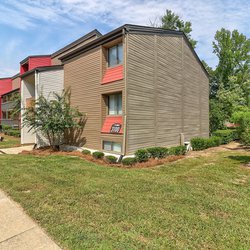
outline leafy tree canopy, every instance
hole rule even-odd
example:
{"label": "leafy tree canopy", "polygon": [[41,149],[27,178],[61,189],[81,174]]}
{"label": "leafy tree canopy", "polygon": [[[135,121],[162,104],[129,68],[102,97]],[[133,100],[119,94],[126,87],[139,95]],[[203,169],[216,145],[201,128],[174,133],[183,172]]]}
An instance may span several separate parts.
{"label": "leafy tree canopy", "polygon": [[186,22],[181,19],[180,16],[170,10],[167,9],[165,14],[161,17],[161,23],[160,27],[164,29],[168,29],[182,31],[185,33],[190,42],[194,49],[196,47],[197,41],[191,38],[192,26],[191,22],[188,21]]}

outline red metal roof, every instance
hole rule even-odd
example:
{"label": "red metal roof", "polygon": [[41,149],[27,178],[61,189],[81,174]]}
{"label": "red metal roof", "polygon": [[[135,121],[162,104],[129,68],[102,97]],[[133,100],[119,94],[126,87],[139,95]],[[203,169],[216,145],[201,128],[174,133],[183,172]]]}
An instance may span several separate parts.
{"label": "red metal roof", "polygon": [[0,79],[0,97],[3,93],[4,94],[12,90],[12,79],[10,78],[3,78],[5,79]]}
{"label": "red metal roof", "polygon": [[118,134],[122,134],[123,133],[122,122],[122,116],[107,116],[103,125],[101,132],[104,133],[111,133],[111,128],[113,124],[121,124],[121,128]]}
{"label": "red metal roof", "polygon": [[47,66],[51,66],[51,57],[49,56],[30,56],[25,63],[21,63],[20,68],[20,74],[22,74],[28,71],[38,67]]}
{"label": "red metal roof", "polygon": [[105,84],[115,81],[123,79],[123,65],[118,65],[118,66],[110,68],[107,68],[101,83],[104,84]]}

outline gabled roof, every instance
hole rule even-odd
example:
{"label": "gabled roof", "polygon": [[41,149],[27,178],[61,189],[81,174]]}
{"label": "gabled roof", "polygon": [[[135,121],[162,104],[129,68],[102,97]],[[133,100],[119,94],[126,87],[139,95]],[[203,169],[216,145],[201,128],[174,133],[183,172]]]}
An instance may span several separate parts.
{"label": "gabled roof", "polygon": [[130,24],[126,24],[100,37],[82,46],[75,50],[64,55],[58,58],[61,59],[59,60],[65,61],[69,60],[89,50],[106,43],[119,37],[126,33],[137,34],[164,34],[180,36],[184,37],[184,38],[193,54],[197,60],[200,64],[208,78],[210,76],[193,48],[184,32],[181,31],[171,30],[146,26],[134,25]]}
{"label": "gabled roof", "polygon": [[55,52],[51,55],[52,58],[57,56],[75,47],[81,43],[89,39],[94,36],[100,37],[103,35],[96,29],[94,29],[94,30],[90,32],[78,39],[69,44]]}

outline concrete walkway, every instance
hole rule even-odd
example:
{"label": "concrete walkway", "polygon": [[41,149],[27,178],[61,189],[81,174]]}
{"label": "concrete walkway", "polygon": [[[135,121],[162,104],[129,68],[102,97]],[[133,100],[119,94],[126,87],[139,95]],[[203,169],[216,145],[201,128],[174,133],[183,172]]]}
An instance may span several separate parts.
{"label": "concrete walkway", "polygon": [[0,250],[33,250],[37,249],[42,250],[58,250],[60,249],[45,233],[35,222],[24,213],[23,209],[0,190]]}
{"label": "concrete walkway", "polygon": [[22,146],[18,147],[8,148],[0,149],[0,154],[18,154],[25,150],[30,151],[33,149],[33,145],[28,145],[26,146]]}

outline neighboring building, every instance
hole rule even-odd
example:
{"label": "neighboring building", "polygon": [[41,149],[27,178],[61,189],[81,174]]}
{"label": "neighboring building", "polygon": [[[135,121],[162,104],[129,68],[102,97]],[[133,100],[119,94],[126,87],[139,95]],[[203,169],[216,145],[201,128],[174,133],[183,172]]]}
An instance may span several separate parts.
{"label": "neighboring building", "polygon": [[7,125],[18,128],[20,125],[19,118],[20,120],[18,113],[14,118],[12,114],[13,114],[14,103],[13,101],[14,95],[16,95],[20,93],[20,89],[16,89],[11,91],[10,91],[2,95],[2,101],[1,105],[2,113],[1,125]]}
{"label": "neighboring building", "polygon": [[[79,39],[59,50],[54,53],[50,56],[51,60],[48,60],[48,56],[40,57],[42,56],[31,56],[22,61],[20,66],[22,74],[21,75],[22,82],[21,86],[22,106],[22,112],[24,112],[23,109],[30,105],[31,101],[36,99],[42,94],[51,98],[53,97],[48,95],[52,92],[62,93],[64,86],[64,76],[63,67],[60,60],[58,58],[66,53],[70,52],[87,43],[94,40],[102,35],[96,30],[93,31],[85,35]],[[47,143],[45,139],[39,134],[35,134],[24,126],[21,130],[21,144],[34,143],[39,146],[43,146]],[[39,61],[39,57],[44,63],[44,58],[47,58],[47,61],[45,61],[45,65],[40,65],[43,64]],[[23,65],[28,63],[31,61],[32,63],[32,69],[29,64],[23,68]],[[36,59],[37,64],[34,64],[33,58],[37,58]],[[26,69],[26,71],[22,71],[22,69]]]}
{"label": "neighboring building", "polygon": [[14,117],[12,117],[13,108],[15,104],[13,100],[14,96],[20,94],[20,85],[21,81],[20,78],[20,74],[17,74],[11,78],[11,90],[5,91],[5,92],[6,93],[2,94],[1,111],[1,124],[4,125],[9,125],[15,127],[20,127],[20,117],[18,114]]}
{"label": "neighboring building", "polygon": [[209,81],[207,73],[195,52],[183,32],[167,30],[156,28],[131,25],[125,25],[105,35],[86,44],[72,52],[68,53],[60,58],[64,65],[64,88],[71,87],[71,102],[73,106],[78,106],[81,111],[87,113],[87,122],[83,133],[86,138],[85,147],[92,149],[123,154],[132,154],[139,148],[158,146],[170,146],[179,145],[183,136],[185,141],[189,141],[194,136],[209,137]]}
{"label": "neighboring building", "polygon": [[[132,25],[125,25],[103,36],[96,29],[84,37],[52,54],[52,64],[63,64],[60,69],[54,68],[61,73],[61,80],[56,81],[52,78],[55,72],[51,69],[51,78],[40,84],[42,78],[40,74],[50,68],[33,69],[33,73],[28,72],[22,76],[22,88],[23,98],[28,106],[29,98],[36,98],[39,93],[37,86],[42,87],[45,83],[49,91],[71,87],[71,105],[79,107],[80,111],[86,113],[87,119],[83,135],[86,139],[85,148],[127,155],[132,154],[139,148],[158,146],[175,146],[196,136],[209,137],[209,82],[207,73],[183,32],[167,30],[156,28]],[[22,143],[32,142],[37,143],[38,139],[23,129],[22,138]]]}
{"label": "neighboring building", "polygon": [[12,78],[10,77],[6,78],[0,78],[0,121],[2,121],[2,95],[12,90]]}

